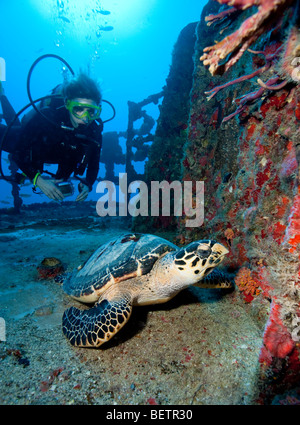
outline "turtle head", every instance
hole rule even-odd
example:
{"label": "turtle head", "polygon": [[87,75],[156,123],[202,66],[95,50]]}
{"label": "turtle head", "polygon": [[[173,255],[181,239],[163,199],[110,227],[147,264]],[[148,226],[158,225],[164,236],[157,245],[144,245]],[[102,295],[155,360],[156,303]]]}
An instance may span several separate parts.
{"label": "turtle head", "polygon": [[191,243],[177,251],[174,259],[174,263],[178,270],[189,285],[197,283],[200,280],[204,278],[217,266],[221,263],[225,255],[229,253],[228,249],[221,244],[213,240],[200,240]]}

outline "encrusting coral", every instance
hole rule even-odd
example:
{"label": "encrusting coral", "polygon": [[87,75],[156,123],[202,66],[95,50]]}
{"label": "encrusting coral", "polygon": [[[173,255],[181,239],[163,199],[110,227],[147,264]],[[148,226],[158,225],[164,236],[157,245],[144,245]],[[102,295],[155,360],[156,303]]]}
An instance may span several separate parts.
{"label": "encrusting coral", "polygon": [[259,287],[259,282],[253,278],[251,274],[251,270],[250,269],[246,267],[241,267],[243,268],[240,268],[235,278],[235,282],[238,288],[241,292],[244,292],[244,297],[246,302],[250,302],[253,298],[253,297],[258,295],[262,292],[261,291]]}
{"label": "encrusting coral", "polygon": [[[212,82],[201,83],[208,73],[200,63],[192,94],[192,106],[187,161],[184,165],[190,178],[206,180],[206,207],[205,226],[215,233],[214,237],[225,238],[232,251],[232,263],[238,270],[234,281],[250,310],[261,303],[270,301],[270,311],[263,335],[263,344],[259,358],[261,365],[267,367],[272,378],[277,374],[279,369],[287,386],[299,381],[300,361],[300,192],[298,175],[300,154],[299,135],[300,107],[300,64],[299,1],[246,1],[217,0],[221,5],[234,6],[204,19],[210,24],[210,41],[216,38],[216,23],[221,33],[227,31],[228,36],[213,46],[203,48],[200,37],[209,30],[199,30],[198,56],[209,69],[210,74],[216,76],[217,85]],[[230,125],[213,126],[208,118],[205,125],[205,114],[212,117],[217,105],[221,111],[219,123],[223,123],[238,115],[240,119],[232,121]],[[243,10],[257,6],[257,13],[246,17]],[[228,240],[227,226],[235,228],[234,238]],[[199,104],[204,94],[210,102],[205,108]],[[189,167],[191,154],[196,165],[193,169]],[[222,76],[227,70],[229,75],[228,81]],[[217,156],[222,152],[222,163]],[[236,158],[238,170],[234,170]],[[227,140],[226,135],[230,141],[225,149]],[[232,108],[233,103],[237,104],[237,108]],[[233,154],[235,148],[239,155]],[[230,179],[225,178],[229,173]]]}
{"label": "encrusting coral", "polygon": [[[256,257],[263,257],[265,262],[265,266],[261,267],[260,280],[260,285],[263,290],[273,301],[278,306],[276,310],[278,317],[282,320],[281,325],[286,328],[286,332],[291,336],[295,327],[295,318],[300,317],[300,249],[291,252],[286,243],[272,246],[272,251],[270,251],[270,241],[266,240],[252,247],[250,254]],[[272,317],[272,308],[271,313],[270,317]]]}
{"label": "encrusting coral", "polygon": [[300,83],[300,34],[299,30],[295,24],[289,30],[285,44],[285,48],[281,57],[278,64],[278,74],[288,82],[293,82]]}
{"label": "encrusting coral", "polygon": [[[257,76],[263,76],[269,69],[272,77],[264,82],[261,77],[257,79],[257,83],[260,87],[256,90],[246,94],[234,100],[238,105],[234,112],[223,118],[222,122],[225,122],[244,111],[248,106],[263,98],[268,91],[279,91],[289,83],[299,84],[300,80],[300,34],[296,24],[291,24],[288,30],[285,43],[277,45],[275,51],[270,52],[266,51],[256,51],[246,48],[250,53],[263,55],[265,62],[263,66],[248,74],[241,76],[226,83],[215,87],[205,93],[208,100],[212,99],[219,91],[230,86],[249,80]],[[244,9],[259,3],[258,12],[244,21],[239,30],[225,38],[214,46],[207,47],[202,51],[209,52],[201,56],[204,65],[210,65],[209,70],[213,75],[223,73],[231,67],[242,55],[246,49],[238,46],[250,37],[251,44],[265,32],[269,29],[276,32],[278,26],[275,18],[280,16],[281,13],[295,2],[287,1],[235,1],[234,0],[229,3],[235,6],[216,15],[210,15],[205,19],[210,24],[231,15],[235,10]],[[264,18],[269,17],[266,22],[259,18],[261,14]],[[233,54],[227,63],[226,58],[229,53]],[[220,3],[228,3],[228,0],[216,0]],[[219,64],[221,59],[226,61],[224,65]]]}
{"label": "encrusting coral", "polygon": [[[225,72],[236,63],[247,49],[264,33],[269,30],[272,25],[277,24],[283,13],[286,9],[294,3],[294,0],[216,0],[221,4],[228,4],[234,8],[221,12],[221,15],[210,16],[206,17],[206,21],[210,22],[219,18],[223,20],[225,16],[230,16],[236,10],[245,10],[253,6],[258,6],[258,12],[246,19],[241,25],[240,28],[213,46],[209,46],[204,49],[204,53],[200,58],[204,65],[209,65],[209,70],[212,75],[221,74]],[[219,63],[228,57],[228,55],[231,55],[229,60],[224,64]]]}
{"label": "encrusting coral", "polygon": [[40,264],[37,268],[39,278],[44,279],[52,279],[63,272],[64,271],[64,267],[61,261],[58,259],[54,257],[46,257]]}

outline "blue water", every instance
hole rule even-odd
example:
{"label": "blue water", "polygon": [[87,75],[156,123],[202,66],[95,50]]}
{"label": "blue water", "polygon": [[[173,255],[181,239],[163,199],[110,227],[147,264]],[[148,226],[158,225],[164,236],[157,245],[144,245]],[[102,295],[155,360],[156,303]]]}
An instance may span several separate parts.
{"label": "blue water", "polygon": [[[6,81],[2,83],[6,94],[16,111],[20,110],[28,101],[26,86],[27,74],[32,64],[39,56],[49,53],[53,53],[64,58],[76,72],[81,68],[90,70],[92,77],[99,81],[102,89],[103,97],[113,103],[117,112],[116,118],[105,125],[104,131],[125,131],[127,127],[128,112],[127,101],[139,102],[150,95],[161,91],[169,72],[173,47],[180,32],[188,23],[198,21],[203,7],[207,2],[203,0],[67,0],[2,0],[0,8],[1,29],[0,46],[0,57],[5,60]],[[52,58],[39,63],[32,75],[31,88],[33,99],[48,94],[53,87],[62,82],[62,64]],[[11,187],[8,183],[0,181],[0,208],[12,206]],[[30,185],[22,187],[21,193],[24,204],[47,201],[46,197],[32,194]],[[154,118],[158,118],[158,108],[153,107],[150,111]],[[111,111],[104,108],[103,119],[110,116]],[[3,154],[3,169],[7,170],[6,154]],[[97,197],[95,187],[89,199]],[[104,166],[100,166],[100,177],[104,172]],[[119,172],[124,171],[121,166]]]}

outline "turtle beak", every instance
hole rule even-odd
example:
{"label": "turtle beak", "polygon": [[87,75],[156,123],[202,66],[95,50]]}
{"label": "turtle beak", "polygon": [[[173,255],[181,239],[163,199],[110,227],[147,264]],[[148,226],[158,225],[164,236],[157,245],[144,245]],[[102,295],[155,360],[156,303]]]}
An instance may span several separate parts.
{"label": "turtle beak", "polygon": [[211,250],[211,254],[209,260],[209,264],[207,268],[206,268],[204,272],[204,276],[206,276],[218,265],[222,262],[224,258],[229,252],[229,251],[226,247],[219,243],[215,242],[212,247]]}
{"label": "turtle beak", "polygon": [[212,248],[212,252],[214,252],[220,256],[218,257],[223,257],[229,253],[229,251],[226,247],[219,243],[215,243]]}

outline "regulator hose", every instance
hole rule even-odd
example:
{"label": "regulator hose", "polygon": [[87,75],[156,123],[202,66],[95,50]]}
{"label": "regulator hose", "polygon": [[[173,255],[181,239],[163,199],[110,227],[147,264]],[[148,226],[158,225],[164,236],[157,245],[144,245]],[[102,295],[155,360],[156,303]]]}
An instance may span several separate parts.
{"label": "regulator hose", "polygon": [[35,110],[38,113],[45,119],[53,125],[57,127],[61,127],[56,123],[54,122],[41,112],[41,111],[35,104],[36,102],[32,99],[30,86],[31,80],[31,76],[34,69],[39,62],[47,58],[53,58],[57,59],[63,63],[69,70],[74,77],[74,73],[75,74],[73,70],[69,64],[61,57],[57,55],[53,54],[45,54],[36,59],[33,63],[28,73],[27,80],[27,93],[30,103],[30,104]]}
{"label": "regulator hose", "polygon": [[[8,182],[15,182],[16,180],[12,177],[5,176],[3,172],[2,165],[2,154],[4,143],[10,130],[18,117],[28,108],[32,106],[34,110],[38,113],[45,119],[53,125],[57,127],[61,128],[61,126],[54,122],[45,115],[42,112],[35,104],[45,99],[56,97],[61,97],[61,94],[53,94],[44,96],[39,98],[35,100],[32,99],[30,86],[32,73],[37,64],[42,60],[49,58],[53,58],[58,60],[62,62],[69,70],[74,77],[75,74],[73,70],[66,60],[59,56],[55,54],[46,54],[37,58],[32,64],[28,73],[27,80],[27,94],[30,102],[14,115],[16,116],[13,119],[6,128],[2,138],[0,142],[0,178],[1,178]],[[115,109],[111,102],[106,100],[102,99],[102,102],[109,104],[113,111],[113,115],[108,119],[102,122],[103,124],[110,121],[115,117],[116,113]]]}
{"label": "regulator hose", "polygon": [[[30,87],[31,80],[31,76],[34,69],[39,62],[47,58],[53,58],[57,59],[63,63],[69,70],[74,77],[75,74],[73,70],[66,60],[65,60],[61,57],[55,54],[45,54],[36,59],[33,63],[28,73],[27,80],[27,92],[30,103],[35,110],[47,120],[55,126],[59,126],[56,123],[52,121],[39,110],[35,104],[36,102],[32,99]],[[110,102],[106,100],[102,99],[102,102],[109,104],[113,111],[113,113],[112,117],[104,121],[102,121],[103,124],[110,121],[115,118],[116,112],[114,107],[111,102]]]}

